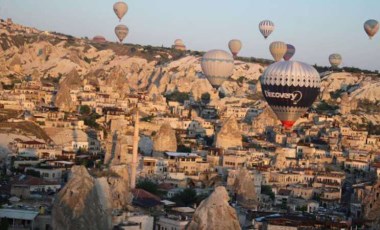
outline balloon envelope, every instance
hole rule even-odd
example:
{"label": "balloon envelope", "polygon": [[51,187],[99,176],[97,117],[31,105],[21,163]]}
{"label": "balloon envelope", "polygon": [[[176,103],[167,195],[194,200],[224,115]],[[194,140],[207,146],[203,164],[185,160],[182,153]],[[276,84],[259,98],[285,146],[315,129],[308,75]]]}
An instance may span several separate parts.
{"label": "balloon envelope", "polygon": [[121,42],[126,38],[129,32],[129,31],[128,27],[122,24],[121,24],[115,27],[115,33],[119,40]]}
{"label": "balloon envelope", "polygon": [[368,35],[370,39],[377,33],[379,29],[379,25],[378,21],[377,21],[373,19],[369,19],[371,20],[367,20],[364,24],[364,29],[367,34]]}
{"label": "balloon envelope", "polygon": [[284,42],[276,41],[271,43],[269,48],[271,53],[273,57],[276,62],[281,60],[284,56],[287,51],[287,46]]}
{"label": "balloon envelope", "polygon": [[340,54],[338,54],[334,53],[336,54],[331,54],[329,57],[329,61],[331,65],[331,66],[336,68],[337,67],[341,64],[342,60],[342,58]]}
{"label": "balloon envelope", "polygon": [[266,39],[273,31],[275,26],[273,22],[269,20],[264,20],[259,23],[259,29],[261,33],[264,37]]}
{"label": "balloon envelope", "polygon": [[201,65],[203,72],[210,83],[214,88],[219,88],[223,83],[226,80],[233,74],[234,64],[234,60],[232,56],[227,52],[223,50],[210,50],[202,57],[201,61]]}
{"label": "balloon envelope", "polygon": [[234,57],[238,56],[237,55],[240,51],[242,47],[242,44],[240,40],[234,39],[230,41],[228,45],[230,50]]}
{"label": "balloon envelope", "polygon": [[293,56],[295,54],[296,50],[294,46],[290,44],[287,44],[287,50],[284,56],[283,57],[285,61],[289,61]]}
{"label": "balloon envelope", "polygon": [[128,10],[128,6],[125,2],[119,1],[121,2],[117,2],[113,5],[113,9],[116,15],[119,19],[120,20],[122,19],[127,12]]}
{"label": "balloon envelope", "polygon": [[270,65],[264,72],[260,80],[263,94],[266,100],[286,129],[290,129],[298,119],[298,118],[304,114],[313,103],[319,94],[320,90],[320,74],[311,66],[302,62],[290,61],[281,61]]}

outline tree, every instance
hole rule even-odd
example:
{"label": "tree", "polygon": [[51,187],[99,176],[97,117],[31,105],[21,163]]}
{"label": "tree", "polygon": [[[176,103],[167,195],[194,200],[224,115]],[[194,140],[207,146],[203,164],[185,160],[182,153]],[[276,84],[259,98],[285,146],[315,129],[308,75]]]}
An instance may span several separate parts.
{"label": "tree", "polygon": [[275,199],[275,195],[272,190],[271,186],[267,185],[262,185],[261,190],[261,194],[263,194],[267,195],[273,200]]}
{"label": "tree", "polygon": [[203,103],[208,104],[210,101],[211,97],[209,93],[207,92],[205,94],[204,92],[201,96],[201,99]]}
{"label": "tree", "polygon": [[191,148],[181,144],[182,145],[178,145],[177,150],[177,152],[191,153],[192,151],[192,149]]}
{"label": "tree", "polygon": [[8,230],[9,228],[9,223],[7,218],[1,218],[0,223],[0,230]]}
{"label": "tree", "polygon": [[87,105],[82,105],[80,108],[80,114],[85,115],[89,115],[91,112],[91,108]]}
{"label": "tree", "polygon": [[184,206],[189,206],[197,202],[197,197],[196,192],[194,189],[190,188],[187,188],[181,192],[176,194],[172,199],[177,205]]}
{"label": "tree", "polygon": [[158,190],[158,185],[154,182],[148,179],[143,179],[145,180],[138,181],[137,185],[136,186],[137,188],[142,189],[156,195],[160,195],[160,192]]}

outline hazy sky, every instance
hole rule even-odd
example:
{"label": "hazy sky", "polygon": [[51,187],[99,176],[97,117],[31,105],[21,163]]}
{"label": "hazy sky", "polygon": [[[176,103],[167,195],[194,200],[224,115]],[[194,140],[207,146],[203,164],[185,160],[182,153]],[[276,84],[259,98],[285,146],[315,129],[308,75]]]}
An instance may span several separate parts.
{"label": "hazy sky", "polygon": [[[293,59],[313,64],[328,65],[328,56],[332,53],[340,53],[343,57],[343,66],[353,66],[375,70],[380,70],[380,34],[376,35],[373,40],[369,40],[363,29],[363,23],[370,18],[380,21],[380,0],[128,0],[129,10],[122,22],[129,27],[130,32],[125,42],[149,45],[170,46],[177,37],[183,39],[188,48],[193,50],[228,49],[227,44],[230,39],[235,38],[242,40],[243,44],[242,56],[251,56],[265,58],[271,58],[268,48],[270,42],[278,40],[295,45],[297,51]],[[35,27],[44,30],[56,31],[80,37],[102,35],[115,42],[114,28],[119,22],[113,12],[114,0],[0,0],[0,18],[10,17],[17,23]],[[275,23],[276,29],[266,41],[258,30],[259,21],[269,19]]]}

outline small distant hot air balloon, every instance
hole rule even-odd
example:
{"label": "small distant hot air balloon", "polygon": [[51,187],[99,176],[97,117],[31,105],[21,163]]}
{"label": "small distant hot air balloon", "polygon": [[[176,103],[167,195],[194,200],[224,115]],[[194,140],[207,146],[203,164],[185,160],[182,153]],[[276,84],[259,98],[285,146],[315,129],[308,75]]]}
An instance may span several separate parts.
{"label": "small distant hot air balloon", "polygon": [[263,35],[265,39],[273,32],[275,26],[273,22],[269,20],[264,20],[259,23],[259,29],[262,34]]}
{"label": "small distant hot air balloon", "polygon": [[320,74],[311,66],[302,62],[290,61],[281,61],[270,65],[264,72],[260,80],[263,94],[266,100],[286,129],[290,129],[298,119],[301,116],[306,112],[313,103],[319,94],[320,90]]}
{"label": "small distant hot air balloon", "polygon": [[337,68],[341,63],[342,62],[342,58],[340,54],[338,54],[334,53],[335,54],[331,54],[329,57],[329,61],[332,67]]}
{"label": "small distant hot air balloon", "polygon": [[126,38],[129,32],[129,31],[128,27],[122,24],[121,24],[115,27],[115,33],[119,40],[121,42]]}
{"label": "small distant hot air balloon", "polygon": [[284,56],[287,51],[287,46],[284,42],[276,41],[271,43],[269,48],[271,53],[273,57],[276,62],[281,60]]}
{"label": "small distant hot air balloon", "polygon": [[238,56],[237,55],[240,51],[242,47],[242,44],[240,40],[234,39],[230,41],[228,45],[230,50],[234,57]]}
{"label": "small distant hot air balloon", "polygon": [[233,73],[234,65],[234,60],[232,56],[227,52],[223,50],[210,50],[202,57],[201,62],[201,66],[204,74],[212,86],[217,89],[222,85],[224,81],[228,79]]}
{"label": "small distant hot air balloon", "polygon": [[379,24],[377,20],[371,19],[369,20],[367,20],[364,24],[364,29],[367,34],[368,35],[371,40],[373,36],[378,32],[379,28]]}
{"label": "small distant hot air balloon", "polygon": [[174,41],[174,45],[171,47],[177,50],[184,51],[186,50],[186,47],[182,39],[177,39]]}
{"label": "small distant hot air balloon", "polygon": [[293,56],[295,54],[296,50],[294,46],[290,44],[287,44],[287,50],[284,56],[283,57],[285,61],[289,61]]}
{"label": "small distant hot air balloon", "polygon": [[123,17],[124,17],[128,10],[128,6],[125,2],[119,1],[120,2],[116,2],[113,6],[113,9],[116,15],[119,18],[120,22]]}

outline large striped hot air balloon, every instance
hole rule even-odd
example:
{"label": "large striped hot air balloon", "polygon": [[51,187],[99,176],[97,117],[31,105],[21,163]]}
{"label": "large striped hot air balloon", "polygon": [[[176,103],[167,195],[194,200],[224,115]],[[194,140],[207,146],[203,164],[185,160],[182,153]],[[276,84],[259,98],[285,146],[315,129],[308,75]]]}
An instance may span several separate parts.
{"label": "large striped hot air balloon", "polygon": [[273,31],[275,26],[273,22],[269,20],[264,20],[259,23],[259,29],[261,33],[264,37],[266,39]]}
{"label": "large striped hot air balloon", "polygon": [[128,10],[128,6],[125,2],[121,1],[118,1],[120,2],[116,2],[113,6],[113,9],[116,15],[119,18],[120,22],[123,17],[124,17]]}
{"label": "large striped hot air balloon", "polygon": [[371,19],[369,20],[367,20],[364,24],[364,29],[367,34],[368,35],[371,40],[373,36],[378,32],[379,28],[379,24],[377,20]]}
{"label": "large striped hot air balloon", "polygon": [[331,54],[329,57],[329,61],[332,67],[336,68],[341,64],[342,60],[342,58],[340,54],[334,53],[335,54]]}
{"label": "large striped hot air balloon", "polygon": [[115,27],[115,33],[119,40],[121,42],[126,38],[129,32],[129,31],[128,27],[122,24],[121,24]]}
{"label": "large striped hot air balloon", "polygon": [[214,88],[219,88],[223,83],[226,80],[233,74],[234,64],[234,60],[232,56],[227,52],[223,50],[210,50],[202,57],[201,61],[201,65],[203,72],[210,83]]}
{"label": "large striped hot air balloon", "polygon": [[320,90],[320,77],[318,72],[311,66],[302,62],[290,61],[281,61],[270,65],[264,72],[260,80],[263,94],[266,100],[286,129],[292,128],[292,127],[299,117],[303,115],[313,103],[319,94]]}
{"label": "large striped hot air balloon", "polygon": [[287,50],[284,56],[283,57],[285,61],[289,61],[293,56],[295,54],[296,50],[294,46],[290,44],[287,44]]}
{"label": "large striped hot air balloon", "polygon": [[287,46],[284,42],[276,41],[271,43],[269,48],[271,53],[273,57],[276,62],[281,60],[284,56],[287,51]]}
{"label": "large striped hot air balloon", "polygon": [[240,51],[242,47],[242,44],[240,40],[234,39],[230,41],[228,45],[230,50],[234,57],[238,56],[237,55]]}

